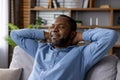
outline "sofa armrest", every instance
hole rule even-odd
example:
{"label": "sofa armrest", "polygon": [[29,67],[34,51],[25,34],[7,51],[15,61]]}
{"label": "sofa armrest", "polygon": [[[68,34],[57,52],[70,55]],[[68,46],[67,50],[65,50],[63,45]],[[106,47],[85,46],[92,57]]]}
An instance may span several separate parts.
{"label": "sofa armrest", "polygon": [[23,68],[23,71],[21,76],[21,80],[28,80],[28,78],[32,70],[33,63],[34,61],[32,57],[26,53],[23,49],[18,46],[17,46],[14,48],[12,60],[10,64],[10,67],[8,68]]}

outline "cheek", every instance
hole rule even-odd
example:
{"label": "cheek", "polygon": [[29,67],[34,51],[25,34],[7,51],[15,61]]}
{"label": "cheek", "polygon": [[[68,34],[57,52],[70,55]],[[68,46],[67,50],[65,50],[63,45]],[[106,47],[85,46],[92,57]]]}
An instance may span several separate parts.
{"label": "cheek", "polygon": [[67,38],[70,37],[70,32],[66,31],[62,32],[61,33],[61,37]]}

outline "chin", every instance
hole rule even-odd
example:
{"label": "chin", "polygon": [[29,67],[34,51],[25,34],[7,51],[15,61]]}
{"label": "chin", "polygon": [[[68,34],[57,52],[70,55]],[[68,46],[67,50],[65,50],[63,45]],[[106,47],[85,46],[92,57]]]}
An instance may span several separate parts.
{"label": "chin", "polygon": [[54,46],[61,46],[62,43],[58,41],[53,41],[50,43]]}
{"label": "chin", "polygon": [[52,42],[51,44],[55,46],[59,46],[60,44],[56,42]]}
{"label": "chin", "polygon": [[52,45],[55,46],[63,46],[63,45],[68,43],[69,41],[69,39],[65,38],[67,39],[62,39],[64,38],[57,40],[51,40]]}

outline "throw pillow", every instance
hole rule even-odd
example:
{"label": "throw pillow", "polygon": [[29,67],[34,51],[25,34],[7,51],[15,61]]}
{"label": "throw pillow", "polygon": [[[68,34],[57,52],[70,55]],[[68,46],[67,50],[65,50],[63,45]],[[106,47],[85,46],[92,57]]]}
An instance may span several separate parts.
{"label": "throw pillow", "polygon": [[20,80],[20,76],[22,71],[22,68],[14,68],[12,69],[0,69],[0,80]]}

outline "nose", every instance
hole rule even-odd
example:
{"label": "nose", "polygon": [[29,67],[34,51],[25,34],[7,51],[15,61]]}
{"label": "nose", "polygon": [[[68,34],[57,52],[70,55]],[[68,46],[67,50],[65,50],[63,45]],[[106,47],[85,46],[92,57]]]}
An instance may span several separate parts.
{"label": "nose", "polygon": [[59,31],[57,25],[53,27],[52,31],[57,32],[55,31]]}

